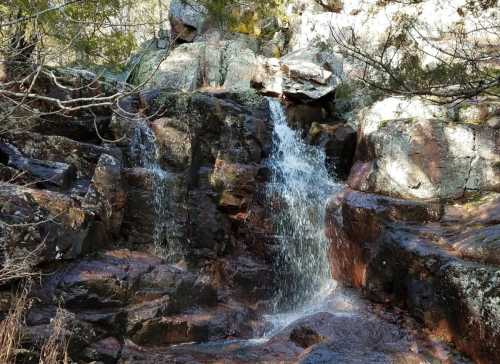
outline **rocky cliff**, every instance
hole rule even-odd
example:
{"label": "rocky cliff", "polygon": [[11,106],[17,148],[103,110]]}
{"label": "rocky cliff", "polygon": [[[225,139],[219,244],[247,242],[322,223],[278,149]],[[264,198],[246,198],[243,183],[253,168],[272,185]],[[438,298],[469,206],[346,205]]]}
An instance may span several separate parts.
{"label": "rocky cliff", "polygon": [[[30,280],[30,294],[17,362],[38,363],[38,354],[54,331],[54,323],[62,317],[68,354],[74,363],[247,363],[251,362],[286,363],[385,363],[470,362],[448,345],[454,345],[476,363],[494,363],[500,355],[500,110],[498,99],[480,96],[446,107],[418,97],[389,96],[358,83],[363,68],[332,45],[333,28],[354,25],[363,42],[375,48],[381,44],[376,34],[388,32],[387,16],[417,16],[432,37],[446,43],[446,26],[459,21],[469,28],[475,13],[464,0],[459,12],[447,2],[335,1],[289,1],[281,14],[259,24],[259,36],[245,23],[231,32],[222,32],[214,26],[207,9],[200,4],[171,0],[169,12],[171,38],[148,41],[128,65],[129,83],[141,89],[120,99],[114,111],[104,107],[55,117],[42,102],[39,106],[45,116],[28,120],[0,135],[0,317],[6,322],[23,282]],[[281,255],[275,212],[289,207],[282,199],[269,197],[269,184],[273,181],[268,163],[276,140],[268,96],[282,100],[289,126],[295,130],[300,140],[324,154],[327,172],[343,187],[328,200],[325,223],[330,270],[339,287],[325,305],[300,315],[277,331],[262,316],[276,309],[277,275],[275,261]],[[64,100],[76,96],[53,80],[45,80],[45,90]],[[94,92],[110,93],[120,86],[102,79]],[[247,339],[265,338],[255,344]]]}

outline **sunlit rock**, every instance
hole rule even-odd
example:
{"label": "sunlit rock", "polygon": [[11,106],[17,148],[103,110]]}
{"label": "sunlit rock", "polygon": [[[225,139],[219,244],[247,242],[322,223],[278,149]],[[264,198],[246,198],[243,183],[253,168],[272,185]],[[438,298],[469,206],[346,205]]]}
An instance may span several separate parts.
{"label": "sunlit rock", "polygon": [[[473,191],[498,191],[500,186],[500,175],[498,169],[499,155],[495,152],[498,148],[498,132],[486,125],[472,125],[460,120],[453,119],[448,108],[424,103],[420,101],[391,98],[377,103],[360,114],[360,131],[354,171],[351,175],[349,183],[351,187],[360,190],[407,198],[427,199],[440,198],[456,198]],[[361,168],[362,164],[372,166]],[[361,176],[357,173],[366,173]]]}
{"label": "sunlit rock", "polygon": [[198,2],[190,0],[172,0],[170,3],[170,9],[169,16],[172,30],[174,33],[174,37],[185,42],[192,42],[197,35],[199,34],[206,19],[207,11],[205,7]]}

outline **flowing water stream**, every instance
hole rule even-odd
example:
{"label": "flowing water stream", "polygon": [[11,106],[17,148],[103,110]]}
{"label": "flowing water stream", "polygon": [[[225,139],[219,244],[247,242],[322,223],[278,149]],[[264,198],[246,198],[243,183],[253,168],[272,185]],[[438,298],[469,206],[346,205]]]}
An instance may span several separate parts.
{"label": "flowing water stream", "polygon": [[135,165],[146,169],[151,173],[152,183],[152,194],[153,198],[152,203],[154,212],[153,235],[153,240],[155,248],[158,254],[170,262],[174,262],[178,260],[182,257],[182,249],[178,241],[174,238],[173,233],[175,230],[175,222],[168,192],[171,188],[172,180],[172,176],[161,166],[161,149],[157,141],[154,133],[146,121],[140,121],[135,127],[132,136],[130,146],[130,155]]}
{"label": "flowing water stream", "polygon": [[[325,210],[328,200],[342,189],[342,185],[328,173],[325,164],[325,153],[318,148],[304,143],[299,133],[289,128],[282,105],[276,99],[269,99],[269,103],[274,130],[273,137],[273,150],[267,162],[272,173],[267,192],[273,211],[276,236],[278,241],[274,268],[276,280],[275,285],[274,311],[263,317],[267,322],[267,330],[260,336],[249,340],[233,339],[175,345],[158,354],[160,358],[182,363],[297,363],[390,363],[399,362],[432,363],[468,363],[440,344],[420,337],[410,324],[407,328],[396,323],[402,322],[402,318],[375,307],[347,289],[336,288],[330,273],[328,257],[328,244],[324,230]],[[306,350],[302,351],[290,341],[290,329],[304,324],[313,327],[320,332],[329,344],[310,353]],[[157,162],[142,161],[153,170],[159,167]],[[148,130],[141,130],[136,137],[143,139]],[[160,186],[163,176],[160,168],[157,182]],[[154,147],[143,141],[144,148]],[[419,353],[417,360],[414,353]],[[159,199],[164,198],[160,193]]]}
{"label": "flowing water stream", "polygon": [[288,125],[284,110],[280,102],[274,99],[269,99],[269,106],[274,127],[273,138],[273,150],[268,162],[272,177],[268,187],[268,199],[273,202],[274,223],[278,241],[274,270],[276,279],[275,285],[277,290],[275,301],[275,311],[287,311],[299,309],[305,304],[319,301],[328,293],[333,283],[329,267],[328,254],[328,243],[324,231],[325,210],[328,199],[341,189],[341,185],[328,173],[326,166],[326,157],[324,151],[318,147],[306,144],[298,132],[291,129]]}

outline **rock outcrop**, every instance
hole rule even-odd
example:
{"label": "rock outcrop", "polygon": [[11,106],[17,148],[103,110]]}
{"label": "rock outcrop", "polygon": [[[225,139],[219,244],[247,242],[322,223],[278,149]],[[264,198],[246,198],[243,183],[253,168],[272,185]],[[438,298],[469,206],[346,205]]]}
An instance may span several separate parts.
{"label": "rock outcrop", "polygon": [[470,119],[453,119],[445,114],[446,108],[427,105],[416,100],[406,101],[402,99],[393,98],[379,102],[362,114],[359,127],[357,161],[349,182],[350,187],[361,191],[378,193],[398,197],[420,199],[448,199],[459,198],[470,192],[485,191],[500,192],[500,153],[500,134],[498,130],[485,125],[472,124]]}
{"label": "rock outcrop", "polygon": [[169,16],[172,30],[176,39],[186,42],[192,42],[196,36],[200,34],[207,17],[207,9],[198,2],[187,0],[172,0],[170,3]]}
{"label": "rock outcrop", "polygon": [[[52,127],[48,134],[23,131],[5,133],[1,136],[0,239],[2,269],[15,268],[18,274],[42,273],[42,280],[34,285],[32,295],[37,301],[28,311],[26,345],[37,347],[47,339],[51,331],[51,321],[59,314],[64,315],[68,332],[82,333],[79,337],[70,339],[69,352],[74,361],[114,363],[120,357],[125,340],[142,347],[165,346],[188,342],[252,337],[264,330],[259,318],[270,297],[272,228],[263,198],[266,175],[263,163],[271,147],[271,130],[266,99],[252,92],[183,93],[157,89],[126,99],[121,102],[122,109],[142,117],[128,118],[118,114],[108,124],[116,135],[115,146],[103,142],[91,143],[88,134],[70,134],[74,138],[64,137],[65,131]],[[168,232],[159,242],[155,240],[159,210],[164,208]],[[174,241],[180,248],[175,262],[167,262],[162,256],[163,243],[169,246]],[[154,153],[150,156],[141,155],[129,145],[135,142],[142,143],[139,153]],[[39,178],[50,175],[66,177],[49,183]],[[165,205],[157,205],[158,194],[168,194]],[[44,175],[38,170],[26,167],[29,162],[44,167]],[[138,157],[151,161],[142,165],[137,164]],[[157,184],[160,171],[163,185]]]}
{"label": "rock outcrop", "polygon": [[260,59],[260,63],[253,77],[252,83],[254,87],[264,94],[275,96],[286,96],[293,100],[310,102],[311,101],[320,99],[333,93],[340,82],[338,69],[343,66],[332,54],[313,47],[302,49],[289,53],[280,59],[268,58],[270,59]]}
{"label": "rock outcrop", "polygon": [[211,40],[182,44],[175,48],[170,52],[160,49],[145,50],[141,60],[134,71],[133,83],[138,84],[146,83],[151,88],[163,88],[181,91],[193,91],[201,87],[212,88],[223,88],[227,90],[248,90],[257,65],[257,59],[252,46],[245,38],[233,40]]}
{"label": "rock outcrop", "polygon": [[499,320],[498,301],[500,297],[499,220],[498,159],[499,133],[485,123],[471,123],[458,109],[458,116],[445,115],[440,107],[431,107],[414,100],[389,99],[376,104],[361,114],[355,163],[348,180],[348,188],[330,203],[327,213],[327,233],[331,243],[330,259],[333,275],[338,280],[362,289],[365,294],[373,300],[399,304],[428,326],[437,335],[454,342],[477,362],[486,363],[493,362],[500,352],[500,336],[497,328]]}

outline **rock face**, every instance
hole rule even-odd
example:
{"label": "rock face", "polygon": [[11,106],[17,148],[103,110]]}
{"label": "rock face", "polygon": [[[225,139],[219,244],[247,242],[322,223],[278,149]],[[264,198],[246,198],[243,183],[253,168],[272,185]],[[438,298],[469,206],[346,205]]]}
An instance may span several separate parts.
{"label": "rock face", "polygon": [[261,93],[276,96],[283,95],[295,100],[306,101],[318,100],[332,93],[335,89],[339,82],[337,69],[342,66],[340,62],[332,55],[317,48],[311,47],[294,51],[279,59],[261,59],[260,64],[252,80],[253,86],[258,89]]}
{"label": "rock face", "polygon": [[333,276],[338,280],[362,289],[365,294],[373,300],[399,304],[428,326],[437,335],[454,342],[477,362],[493,362],[500,352],[500,337],[497,327],[500,319],[497,302],[500,298],[499,219],[500,207],[498,158],[499,134],[486,123],[470,123],[470,118],[459,110],[450,115],[449,110],[416,101],[390,98],[380,102],[361,113],[355,162],[348,179],[348,188],[328,205],[327,234],[331,244],[330,258]]}
{"label": "rock face", "polygon": [[125,250],[107,251],[95,259],[84,259],[69,265],[66,269],[58,272],[46,281],[40,291],[36,293],[39,300],[28,315],[28,324],[39,332],[48,324],[54,313],[53,306],[63,299],[65,308],[81,325],[95,327],[94,333],[87,338],[88,342],[84,343],[73,340],[70,349],[74,360],[89,360],[96,356],[109,356],[116,357],[121,350],[121,341],[115,338],[128,337],[132,342],[145,346],[163,346],[185,342],[215,340],[230,337],[247,337],[255,332],[252,323],[254,316],[253,311],[234,304],[220,304],[217,291],[208,280],[184,269],[165,264],[157,257],[142,253]]}
{"label": "rock face", "polygon": [[72,199],[61,193],[43,190],[38,190],[7,183],[0,183],[0,190],[1,209],[0,216],[3,223],[0,228],[0,244],[2,248],[2,263],[7,264],[12,261],[18,261],[26,258],[28,263],[35,265],[58,260],[78,257],[84,247],[91,221],[89,214]]}
{"label": "rock face", "polygon": [[[182,93],[165,90],[155,90],[122,100],[121,108],[139,116],[132,119],[117,115],[110,124],[119,142],[112,146],[105,143],[90,143],[88,135],[75,132],[68,138],[65,130],[52,126],[49,135],[27,131],[3,133],[0,142],[0,218],[0,266],[28,274],[35,271],[52,272],[34,286],[32,294],[37,302],[29,309],[26,345],[37,347],[50,335],[51,321],[59,311],[63,312],[69,331],[82,334],[70,341],[69,352],[74,361],[114,363],[120,357],[124,341],[147,347],[233,338],[250,338],[264,330],[258,314],[270,299],[272,226],[263,199],[265,176],[263,162],[271,147],[271,126],[268,122],[267,100],[253,92]],[[176,240],[182,248],[178,265],[170,264],[161,258],[161,246],[153,245],[159,206],[155,201],[159,193],[169,193],[163,217],[169,222],[165,243]],[[137,165],[135,151],[130,147],[139,124],[149,131],[150,140],[140,139],[141,143],[153,142],[156,148],[140,150],[152,153],[156,164]],[[53,183],[38,180],[45,176],[68,176]],[[162,169],[165,185],[159,186],[155,168]],[[26,174],[27,164],[45,167],[42,171],[31,168]],[[239,73],[229,74],[227,79],[236,82]]]}
{"label": "rock face", "polygon": [[310,144],[321,146],[324,150],[326,154],[328,167],[338,178],[343,180],[347,178],[351,169],[356,146],[356,132],[349,125],[339,124],[334,125],[326,124],[313,123],[309,131],[308,140]]}
{"label": "rock face", "polygon": [[205,21],[206,21],[207,11],[204,7],[197,2],[189,0],[172,0],[170,3],[170,7],[169,16],[172,29],[175,37],[179,40],[186,42],[192,42],[194,39],[201,31]]}
{"label": "rock face", "polygon": [[377,103],[363,114],[360,121],[358,141],[357,161],[348,184],[354,189],[398,197],[418,199],[457,198],[474,191],[500,191],[500,132],[486,125],[476,125],[465,123],[469,120],[453,120],[446,116],[442,108],[433,107],[415,100],[406,101],[394,98]]}
{"label": "rock face", "polygon": [[[1,136],[21,157],[22,163],[15,163],[1,185],[2,221],[8,224],[1,226],[3,261],[9,261],[29,257],[32,264],[48,263],[58,260],[75,258],[96,245],[104,247],[109,239],[119,233],[123,216],[126,192],[121,182],[122,156],[120,149],[109,146],[102,146],[80,142],[58,135],[46,135],[29,132],[19,132],[7,133]],[[63,179],[64,183],[54,183],[55,170],[64,170]],[[36,168],[27,172],[27,165],[30,160]],[[40,174],[42,165],[45,172]]]}
{"label": "rock face", "polygon": [[500,200],[498,194],[491,194],[479,200],[461,204],[426,203],[397,199],[347,190],[344,195],[330,205],[327,220],[328,235],[332,243],[331,248],[332,269],[336,278],[363,289],[368,296],[378,301],[399,303],[434,330],[436,334],[456,342],[460,348],[480,362],[489,362],[499,355],[500,347],[500,336],[496,325],[500,318],[497,303],[500,297],[498,242],[500,234],[498,223]]}
{"label": "rock face", "polygon": [[193,91],[201,87],[222,88],[229,90],[248,90],[257,65],[257,59],[255,54],[244,39],[239,40],[223,40],[203,41],[179,45],[167,55],[165,50],[149,50],[145,52],[142,59],[134,72],[136,76],[132,79],[134,83],[139,84],[147,82],[148,86],[155,88],[159,87],[182,91]]}
{"label": "rock face", "polygon": [[[165,110],[162,117],[151,124],[158,143],[163,151],[161,163],[169,176],[169,197],[181,244],[187,248],[188,255],[195,260],[216,256],[235,249],[255,249],[252,244],[240,246],[241,242],[253,240],[252,230],[262,230],[263,204],[254,197],[260,189],[261,178],[259,174],[261,163],[269,151],[271,138],[271,127],[265,122],[267,106],[264,99],[252,93],[230,95],[226,93],[214,94],[203,93],[183,94],[163,92],[154,103]],[[128,208],[125,215],[124,228],[131,242],[142,243],[151,240],[151,222],[152,181],[147,171],[135,168],[127,171],[128,184],[135,187],[129,194]],[[244,234],[246,238],[237,234],[239,242],[232,238],[234,229]]]}

